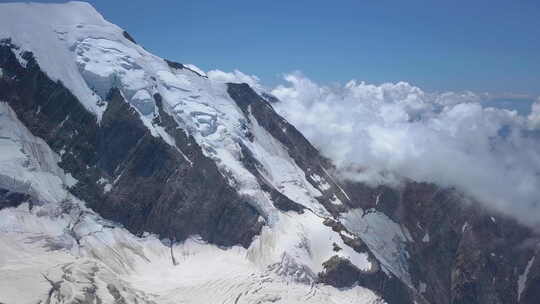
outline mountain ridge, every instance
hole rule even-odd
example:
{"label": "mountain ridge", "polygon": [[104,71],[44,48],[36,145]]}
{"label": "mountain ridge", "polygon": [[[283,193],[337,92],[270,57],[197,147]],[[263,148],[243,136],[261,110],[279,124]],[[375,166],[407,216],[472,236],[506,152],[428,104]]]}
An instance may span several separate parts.
{"label": "mountain ridge", "polygon": [[[36,259],[36,265],[7,274],[22,281],[16,287],[0,286],[11,298],[0,300],[11,303],[26,282],[16,275],[28,270],[31,281],[44,279],[27,299],[62,303],[104,301],[167,303],[177,301],[197,302],[205,292],[220,293],[223,301],[252,303],[258,301],[361,303],[491,303],[518,298],[521,304],[534,299],[534,278],[513,289],[518,280],[515,270],[504,287],[510,289],[503,294],[475,278],[487,275],[483,267],[468,275],[469,257],[490,255],[482,245],[461,243],[462,236],[476,237],[464,228],[452,248],[448,249],[439,273],[453,277],[449,280],[437,278],[422,261],[424,238],[417,243],[417,225],[430,217],[408,218],[420,209],[404,212],[419,196],[426,203],[425,212],[437,212],[441,202],[426,198],[441,192],[435,185],[412,183],[404,192],[384,187],[376,189],[357,183],[343,181],[332,175],[332,164],[295,128],[273,110],[271,103],[246,84],[224,83],[207,78],[196,67],[170,62],[148,53],[118,27],[107,22],[88,4],[77,2],[61,5],[3,5],[2,17],[19,10],[23,27],[0,31],[0,97],[7,141],[2,148],[13,150],[0,165],[1,173],[14,179],[0,180],[0,216],[8,220],[1,226],[8,259],[0,260],[0,268],[24,264],[9,250],[20,247],[37,256],[54,256],[61,268]],[[40,15],[47,11],[58,19],[30,36],[27,30],[40,25]],[[432,234],[437,243],[456,231],[455,223],[447,223],[439,236]],[[535,273],[540,258],[525,261],[526,253],[518,260]],[[456,273],[453,256],[461,245],[462,269]],[[454,222],[463,215],[458,202],[450,207]],[[473,219],[477,224],[489,216],[482,210]],[[200,270],[206,262],[213,266],[208,276]],[[163,282],[163,286],[143,279],[144,275]],[[523,230],[516,239],[531,237],[531,232]],[[34,34],[43,38],[36,47],[32,40]],[[516,223],[508,223],[509,230],[521,229]],[[53,65],[59,60],[65,61],[62,69]],[[183,277],[195,277],[198,285]],[[12,175],[11,165],[21,174]],[[12,186],[29,183],[29,188]],[[15,22],[6,16],[3,23]],[[13,133],[18,127],[24,134]],[[479,224],[474,231],[485,229]]]}

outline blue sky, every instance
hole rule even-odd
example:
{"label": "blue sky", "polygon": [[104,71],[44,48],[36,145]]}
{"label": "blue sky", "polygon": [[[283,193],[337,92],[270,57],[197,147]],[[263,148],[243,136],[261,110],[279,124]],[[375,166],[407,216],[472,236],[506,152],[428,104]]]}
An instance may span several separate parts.
{"label": "blue sky", "polygon": [[299,70],[312,79],[320,83],[344,82],[354,79],[375,83],[404,80],[429,91],[468,90],[498,94],[509,93],[540,95],[540,2],[536,0],[408,1],[367,0],[363,1],[342,0],[330,1],[305,0],[285,1],[148,1],[134,0],[123,2],[107,0],[90,1],[108,20],[126,29],[143,46],[157,55],[181,62],[196,64],[205,70],[218,69],[229,71],[236,69],[259,76],[265,84],[273,85],[279,82],[283,73]]}

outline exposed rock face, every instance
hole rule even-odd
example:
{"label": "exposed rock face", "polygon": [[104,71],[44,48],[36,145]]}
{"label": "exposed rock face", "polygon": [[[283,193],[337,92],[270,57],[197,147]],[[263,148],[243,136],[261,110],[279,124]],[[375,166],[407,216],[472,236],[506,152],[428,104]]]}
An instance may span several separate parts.
{"label": "exposed rock face", "polygon": [[124,32],[122,33],[125,38],[136,44],[136,42],[134,38],[126,31],[122,31]]}
{"label": "exposed rock face", "polygon": [[342,288],[349,287],[356,285],[364,286],[376,291],[381,294],[387,303],[414,303],[415,299],[420,304],[422,300],[415,297],[414,292],[403,287],[402,283],[395,276],[388,276],[382,272],[377,272],[371,273],[360,270],[348,260],[337,256],[336,255],[323,264],[325,270],[319,274],[319,282]]}
{"label": "exposed rock face", "polygon": [[16,207],[21,204],[25,202],[29,202],[31,200],[31,196],[25,193],[14,192],[7,189],[0,188],[0,209],[5,208],[12,207]]}
{"label": "exposed rock face", "polygon": [[[353,265],[349,260],[336,256],[324,263],[325,271],[318,274],[318,281],[340,288],[358,285],[366,287],[379,293],[389,304],[398,303],[412,303],[415,299],[421,303],[421,299],[417,299],[416,292],[408,287],[396,277],[383,271],[379,266],[377,260],[373,254],[360,238],[352,236],[340,222],[339,218],[341,213],[345,212],[355,207],[359,207],[335,181],[329,174],[333,168],[331,162],[320,155],[317,149],[312,146],[298,130],[284,119],[277,115],[269,103],[257,94],[246,84],[238,84],[228,83],[228,93],[243,111],[247,117],[253,117],[275,138],[279,140],[288,150],[290,156],[303,171],[313,174],[305,177],[314,185],[318,185],[319,181],[315,180],[312,176],[322,176],[327,183],[322,196],[316,199],[333,215],[335,219],[327,218],[323,223],[339,233],[344,243],[358,252],[364,252],[368,253],[373,264],[373,269],[369,271],[362,271]],[[274,204],[279,208],[286,211],[290,210],[301,211],[295,208],[295,203],[289,200],[285,206],[277,205],[275,199]],[[338,199],[343,204],[336,204],[331,201]],[[254,174],[258,174],[256,170],[252,170]],[[256,169],[256,164],[251,167]],[[280,193],[276,191],[272,193]]]}
{"label": "exposed rock face", "polygon": [[208,77],[206,75],[202,75],[197,71],[196,71],[181,63],[165,59],[165,61],[169,67],[173,68],[174,69],[178,69],[183,70],[181,69],[186,69],[196,74],[201,77],[206,78]]}
{"label": "exposed rock face", "polygon": [[[307,173],[306,178],[312,185],[320,185],[319,181],[313,179],[313,176],[321,176],[328,183],[328,187],[319,187],[323,195],[317,198],[320,203],[333,215],[338,215],[340,211],[347,210],[341,205],[330,203],[335,198],[343,202],[349,201],[348,199],[331,177],[326,171],[332,168],[331,162],[320,155],[319,151],[315,148],[309,142],[297,129],[276,113],[270,104],[256,93],[246,84],[240,84],[228,83],[228,93],[248,118],[251,116],[255,118],[261,126],[286,147],[290,156],[303,171]],[[298,209],[289,203],[287,208]]]}
{"label": "exposed rock face", "polygon": [[96,120],[61,83],[54,83],[42,72],[30,53],[24,55],[28,61],[26,68],[21,66],[12,51],[9,41],[0,46],[0,64],[5,74],[0,83],[0,99],[8,102],[19,118],[33,134],[44,139],[52,149],[62,155],[60,166],[80,181],[70,190],[105,217],[123,224],[135,233],[153,232],[172,239],[181,240],[196,233],[209,242],[227,246],[238,244],[248,246],[253,236],[259,232],[261,225],[257,211],[253,208],[229,186],[226,180],[219,172],[214,162],[206,157],[193,139],[178,131],[175,135],[189,161],[178,151],[159,138],[152,136],[133,109],[125,102],[118,90],[112,90],[108,97],[107,108],[99,125]]}
{"label": "exposed rock face", "polygon": [[360,207],[380,210],[409,230],[413,238],[412,242],[407,243],[407,249],[411,256],[409,259],[411,275],[415,286],[423,298],[430,303],[535,303],[531,295],[535,293],[539,286],[531,266],[528,278],[520,296],[518,282],[531,258],[538,254],[529,241],[535,236],[531,230],[508,218],[479,208],[479,204],[468,201],[454,189],[443,189],[432,184],[410,182],[396,190],[385,187],[371,188],[362,184],[348,183],[345,188],[354,202],[361,203]]}
{"label": "exposed rock face", "polygon": [[350,261],[343,258],[334,255],[331,259],[324,263],[325,271],[319,275],[320,282],[332,285],[340,288],[353,286],[355,284],[361,279],[362,275],[362,271],[353,265]]}

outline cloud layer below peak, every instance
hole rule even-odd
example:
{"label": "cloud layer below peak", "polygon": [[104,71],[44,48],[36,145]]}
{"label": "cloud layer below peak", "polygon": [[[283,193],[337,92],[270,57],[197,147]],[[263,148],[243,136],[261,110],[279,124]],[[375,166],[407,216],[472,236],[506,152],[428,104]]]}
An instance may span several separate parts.
{"label": "cloud layer below peak", "polygon": [[[269,91],[280,100],[275,106],[276,110],[300,130],[326,156],[332,159],[345,177],[373,184],[384,183],[398,183],[404,178],[455,187],[493,209],[516,218],[528,226],[538,226],[540,221],[540,99],[533,105],[531,113],[527,116],[520,115],[515,111],[483,106],[481,97],[470,92],[428,93],[419,88],[403,82],[374,85],[353,80],[343,85],[326,86],[317,84],[300,73],[285,74],[286,83]],[[228,74],[227,82],[246,82],[259,91],[263,89],[258,78],[235,71]]]}

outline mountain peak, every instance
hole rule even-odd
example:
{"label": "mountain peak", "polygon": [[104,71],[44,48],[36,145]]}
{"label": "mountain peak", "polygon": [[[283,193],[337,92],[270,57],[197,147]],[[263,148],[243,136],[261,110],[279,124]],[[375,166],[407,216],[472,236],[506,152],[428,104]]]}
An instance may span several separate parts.
{"label": "mountain peak", "polygon": [[[503,219],[493,218],[481,210],[464,210],[459,193],[433,184],[408,182],[397,189],[382,185],[373,186],[337,178],[333,165],[296,128],[274,110],[275,101],[260,88],[230,82],[230,78],[207,74],[192,65],[169,61],[147,52],[119,27],[107,21],[89,3],[73,2],[62,4],[0,4],[0,242],[0,303],[64,302],[189,303],[237,302],[336,303],[449,303],[458,296],[464,304],[474,290],[488,288],[485,304],[500,290],[510,290],[518,268],[528,265],[519,282],[523,299],[535,297],[527,277],[539,267],[530,251],[516,258],[510,249],[531,236],[527,230]],[[488,266],[471,273],[480,256],[485,261],[496,257],[493,252],[516,261],[503,265],[496,281]],[[500,249],[499,227],[504,231],[513,231]],[[502,296],[517,298],[509,291]]]}

